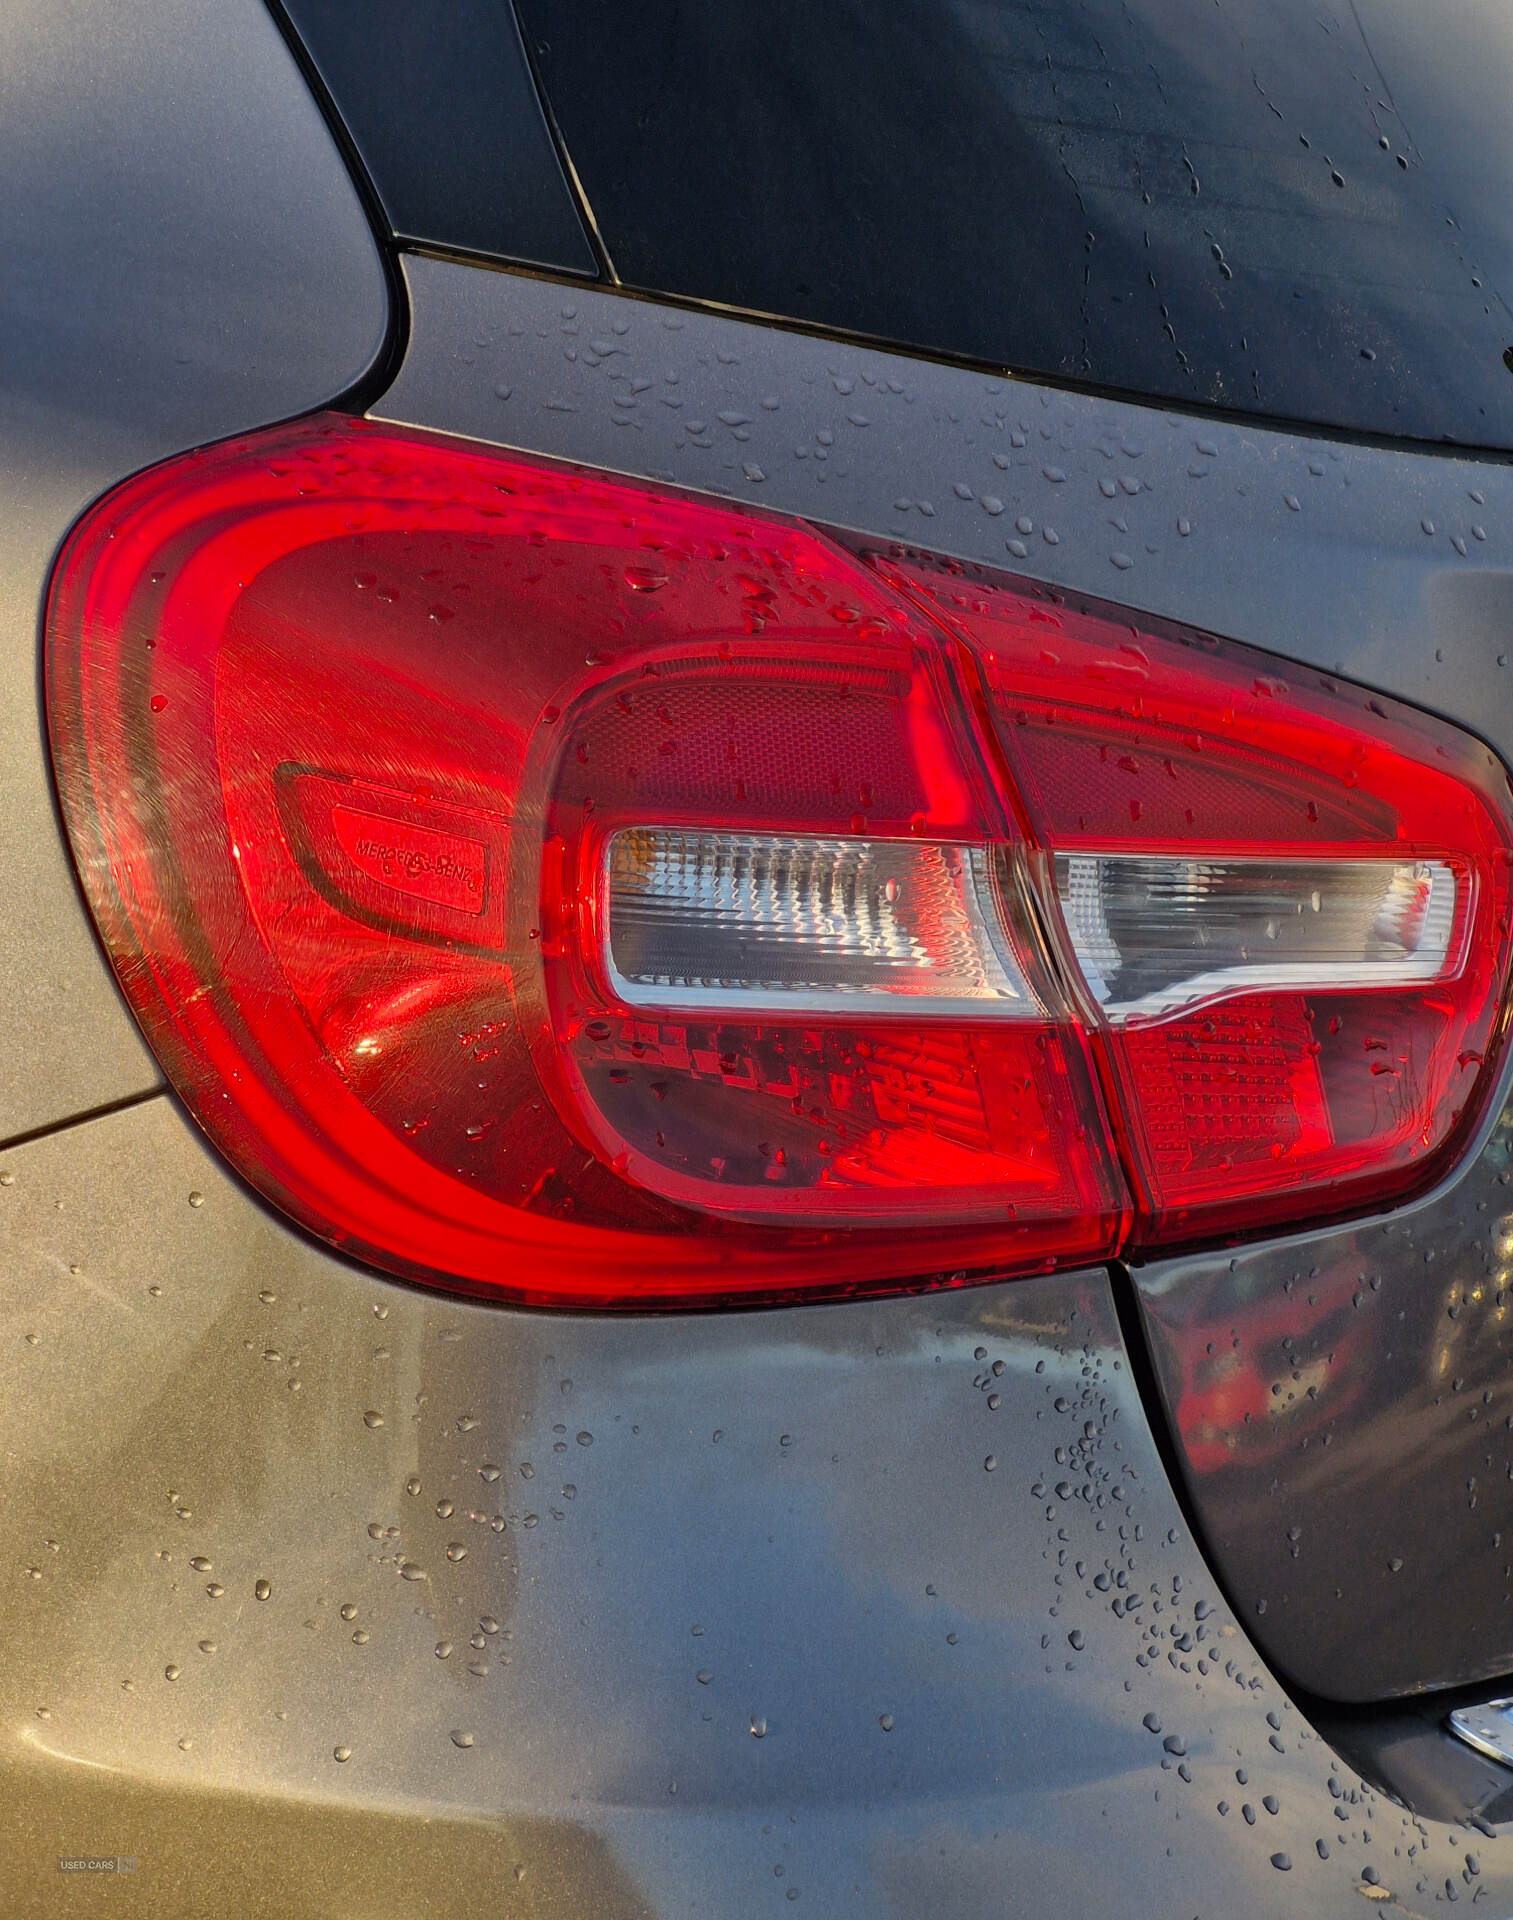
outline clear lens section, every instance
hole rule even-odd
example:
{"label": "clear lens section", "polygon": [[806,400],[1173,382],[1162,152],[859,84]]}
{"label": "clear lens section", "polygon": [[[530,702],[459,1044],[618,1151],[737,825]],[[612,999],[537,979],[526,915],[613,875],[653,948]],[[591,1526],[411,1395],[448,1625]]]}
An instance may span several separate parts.
{"label": "clear lens section", "polygon": [[1095,997],[1111,1019],[1160,1016],[1178,1008],[1233,993],[1285,988],[1373,987],[1428,982],[1454,971],[1459,883],[1456,872],[1444,862],[1395,863],[1381,860],[1285,861],[1078,853],[1055,860],[1059,896],[1079,964]]}
{"label": "clear lens section", "polygon": [[906,998],[915,1013],[958,1013],[969,1002],[975,1016],[1040,1018],[1045,1010],[1025,979],[1004,937],[995,856],[985,848],[950,844],[639,828],[613,834],[606,851],[606,956],[612,987],[630,1005],[787,1010],[858,1008],[886,995]]}

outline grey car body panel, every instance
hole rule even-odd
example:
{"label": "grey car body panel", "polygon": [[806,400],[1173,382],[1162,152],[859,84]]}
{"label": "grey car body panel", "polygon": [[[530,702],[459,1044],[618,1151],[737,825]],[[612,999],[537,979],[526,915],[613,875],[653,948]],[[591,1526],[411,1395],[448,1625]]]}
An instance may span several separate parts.
{"label": "grey car body panel", "polygon": [[[704,313],[417,257],[405,262],[413,309],[409,354],[377,415],[697,488],[994,566],[1222,633],[1435,708],[1513,757],[1513,468],[1505,463],[1308,438],[1035,386]],[[1407,1221],[1348,1228],[1142,1270],[1137,1285],[1154,1321],[1162,1383],[1174,1406],[1183,1396],[1176,1331],[1202,1312],[1205,1343],[1273,1294],[1281,1301],[1264,1324],[1325,1366],[1337,1318],[1307,1304],[1306,1275],[1362,1264],[1380,1283],[1334,1371],[1332,1402],[1311,1374],[1298,1385],[1313,1419],[1269,1423],[1291,1445],[1246,1477],[1235,1465],[1185,1470],[1212,1553],[1259,1645],[1288,1677],[1338,1701],[1474,1680],[1513,1667],[1513,1592],[1497,1494],[1513,1470],[1504,1415],[1489,1404],[1476,1419],[1434,1370],[1448,1307],[1465,1295],[1460,1373],[1497,1398],[1505,1393],[1503,1170],[1507,1131],[1498,1129],[1481,1155]]]}
{"label": "grey car body panel", "polygon": [[7,1791],[0,1812],[10,1911],[99,1900],[56,1872],[57,1855],[127,1856],[138,1864],[108,1895],[112,1912],[413,1915],[513,1911],[568,1920],[789,1911],[877,1915],[1356,1914],[1366,1869],[1415,1913],[1453,1886],[1513,1907],[1513,1843],[1411,1816],[1351,1773],[1302,1719],[1219,1598],[1172,1495],[1123,1352],[1106,1275],[1076,1274],[892,1300],[739,1314],[582,1317],[503,1310],[384,1282],[318,1249],[257,1205],[164,1098],[0,1155],[0,1223],[12,1335],[0,1349],[10,1575],[0,1586]]}
{"label": "grey car body panel", "polygon": [[1352,1701],[1506,1674],[1513,1663],[1513,1540],[1508,1492],[1513,1478],[1513,1100],[1506,1099],[1471,1166],[1442,1192],[1390,1216],[1322,1232],[1151,1264],[1133,1273],[1157,1375],[1174,1420],[1188,1494],[1234,1595],[1245,1597],[1256,1637],[1293,1681],[1324,1697]]}
{"label": "grey car body panel", "polygon": [[16,0],[5,9],[0,79],[0,641],[7,697],[0,704],[0,869],[7,883],[0,938],[0,1138],[13,1137],[152,1087],[160,1079],[101,963],[53,814],[37,690],[38,622],[48,569],[61,538],[86,502],[130,471],[194,444],[311,408],[347,388],[372,365],[385,344],[391,312],[383,267],[348,175],[288,50],[259,0],[77,7]]}

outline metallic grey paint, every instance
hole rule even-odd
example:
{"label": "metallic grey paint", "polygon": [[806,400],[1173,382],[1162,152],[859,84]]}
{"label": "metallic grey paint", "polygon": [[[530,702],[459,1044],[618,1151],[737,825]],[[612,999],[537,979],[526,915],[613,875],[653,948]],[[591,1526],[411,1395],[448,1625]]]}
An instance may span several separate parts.
{"label": "metallic grey paint", "polygon": [[1513,1907],[1513,1847],[1448,1825],[1420,1823],[1360,1782],[1310,1730],[1223,1605],[1177,1511],[1128,1371],[1105,1277],[1090,1273],[864,1304],[701,1316],[561,1316],[494,1309],[380,1281],[307,1244],[252,1202],[165,1099],[0,1155],[0,1234],[10,1305],[0,1375],[11,1572],[0,1588],[6,1792],[0,1805],[9,1912],[94,1911],[105,1896],[55,1872],[59,1853],[134,1855],[139,1870],[109,1888],[111,1912],[401,1915],[517,1912],[575,1920],[789,1912],[891,1916],[1357,1914],[1363,1868],[1418,1913],[1474,1854],[1493,1913]]}
{"label": "metallic grey paint", "polygon": [[1513,1210],[1513,1100],[1505,1100],[1494,1126],[1465,1175],[1417,1205],[1337,1229],[1157,1263],[1134,1273],[1157,1374],[1175,1422],[1189,1493],[1233,1594],[1244,1597],[1254,1635],[1289,1678],[1326,1698],[1353,1701],[1506,1675],[1513,1663]]}
{"label": "metallic grey paint", "polygon": [[343,164],[285,45],[260,0],[218,0],[215,6],[123,0],[109,8],[13,0],[4,13],[0,82],[0,639],[6,694],[0,705],[0,872],[6,877],[0,951],[0,1139],[39,1128],[156,1085],[160,1077],[102,966],[55,821],[37,691],[38,625],[47,572],[58,543],[82,507],[117,479],[174,451],[319,405],[358,380],[384,347],[390,309],[381,261]]}

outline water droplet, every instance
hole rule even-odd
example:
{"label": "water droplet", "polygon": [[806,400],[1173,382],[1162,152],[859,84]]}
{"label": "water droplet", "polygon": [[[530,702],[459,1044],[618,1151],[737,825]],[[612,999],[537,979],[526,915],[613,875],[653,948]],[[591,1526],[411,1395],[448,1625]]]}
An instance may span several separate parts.
{"label": "water droplet", "polygon": [[188,1194],[188,1203],[191,1207],[198,1208],[203,1206],[204,1202],[204,1195],[195,1189]]}
{"label": "water droplet", "polygon": [[895,1723],[892,1713],[884,1713],[879,1716],[879,1726],[885,1732],[892,1732]]}
{"label": "water droplet", "polygon": [[170,1663],[165,1667],[164,1672],[165,1679],[171,1682],[177,1681],[181,1673],[180,1667],[176,1664]]}
{"label": "water droplet", "polygon": [[352,1750],[350,1746],[344,1745],[338,1745],[333,1750],[333,1758],[339,1764],[347,1762],[351,1758]]}
{"label": "water droplet", "polygon": [[991,1472],[996,1470],[997,1462],[996,1455],[990,1453],[985,1457],[984,1464],[985,1471]]}
{"label": "water droplet", "polygon": [[765,1737],[768,1729],[766,1717],[753,1714],[749,1721],[749,1730],[753,1738],[760,1739]]}
{"label": "water droplet", "polygon": [[455,1747],[465,1750],[471,1748],[474,1743],[474,1737],[471,1732],[454,1728],[450,1735],[451,1740]]}
{"label": "water droplet", "polygon": [[264,1577],[259,1577],[254,1584],[254,1595],[260,1601],[265,1601],[270,1598],[272,1590],[270,1581]]}
{"label": "water droplet", "polygon": [[364,1424],[370,1429],[375,1430],[382,1428],[385,1423],[385,1417],[380,1411],[371,1409],[364,1412],[363,1417]]}

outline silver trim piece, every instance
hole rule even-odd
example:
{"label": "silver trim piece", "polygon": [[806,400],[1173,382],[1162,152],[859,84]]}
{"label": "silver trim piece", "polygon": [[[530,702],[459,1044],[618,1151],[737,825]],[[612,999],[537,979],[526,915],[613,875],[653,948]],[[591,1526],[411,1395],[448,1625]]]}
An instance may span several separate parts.
{"label": "silver trim piece", "polygon": [[1500,1698],[1475,1706],[1455,1709],[1448,1716],[1448,1729],[1455,1735],[1484,1756],[1513,1768],[1513,1698]]}

